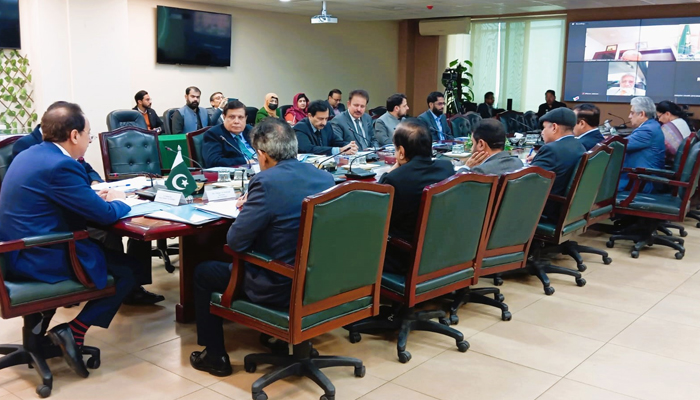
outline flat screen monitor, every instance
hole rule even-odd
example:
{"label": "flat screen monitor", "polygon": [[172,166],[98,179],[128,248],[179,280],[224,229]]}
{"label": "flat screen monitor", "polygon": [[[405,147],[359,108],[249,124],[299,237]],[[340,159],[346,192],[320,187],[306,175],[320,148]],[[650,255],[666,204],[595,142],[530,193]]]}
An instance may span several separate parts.
{"label": "flat screen monitor", "polygon": [[0,0],[0,49],[17,49],[21,48],[20,33],[19,6],[19,0]]}
{"label": "flat screen monitor", "polygon": [[580,22],[569,22],[568,46],[567,50],[564,101],[627,103],[635,96],[648,96],[656,102],[670,100],[680,104],[700,105],[700,17]]}
{"label": "flat screen monitor", "polygon": [[177,64],[226,67],[230,66],[231,54],[231,29],[232,19],[230,14],[222,14],[162,6],[157,6],[157,62],[163,64]]}

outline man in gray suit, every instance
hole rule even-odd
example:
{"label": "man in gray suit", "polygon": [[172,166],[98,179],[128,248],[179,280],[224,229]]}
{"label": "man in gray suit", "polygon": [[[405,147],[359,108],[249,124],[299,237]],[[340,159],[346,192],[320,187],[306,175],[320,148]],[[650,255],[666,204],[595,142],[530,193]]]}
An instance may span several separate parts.
{"label": "man in gray suit", "polygon": [[399,93],[391,96],[387,99],[387,112],[385,113],[374,122],[375,136],[379,144],[383,146],[385,145],[392,144],[392,140],[394,131],[398,125],[404,118],[407,114],[409,107],[407,104],[407,99],[405,95]]}
{"label": "man in gray suit", "polygon": [[472,155],[466,162],[465,168],[460,169],[459,172],[472,172],[482,174],[491,174],[500,175],[520,169],[524,166],[521,160],[517,156],[512,156],[504,150],[506,138],[506,134],[503,125],[499,120],[493,119],[485,119],[480,121],[472,135]]}
{"label": "man in gray suit", "polygon": [[445,104],[444,94],[440,92],[433,92],[428,95],[427,101],[429,109],[417,117],[421,120],[429,127],[433,142],[436,142],[442,140],[454,140],[450,127],[444,114]]}
{"label": "man in gray suit", "polygon": [[343,112],[332,120],[331,123],[333,130],[337,136],[347,143],[354,141],[357,145],[358,151],[362,151],[369,147],[379,147],[378,143],[375,136],[371,117],[365,113],[366,108],[369,100],[369,94],[364,90],[358,89],[351,92],[349,96],[349,100],[347,104],[347,111]]}

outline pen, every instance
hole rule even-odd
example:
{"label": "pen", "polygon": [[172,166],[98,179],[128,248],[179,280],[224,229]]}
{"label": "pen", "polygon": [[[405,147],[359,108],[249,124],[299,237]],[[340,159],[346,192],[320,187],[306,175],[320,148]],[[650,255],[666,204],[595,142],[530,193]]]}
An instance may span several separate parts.
{"label": "pen", "polygon": [[527,157],[529,158],[532,154],[534,150],[534,147],[532,147]]}

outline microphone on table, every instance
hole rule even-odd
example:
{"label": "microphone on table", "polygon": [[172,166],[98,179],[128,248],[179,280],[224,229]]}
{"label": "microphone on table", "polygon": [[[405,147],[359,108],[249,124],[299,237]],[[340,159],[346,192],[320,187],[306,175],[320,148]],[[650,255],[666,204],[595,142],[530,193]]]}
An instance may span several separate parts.
{"label": "microphone on table", "polygon": [[623,121],[623,123],[615,128],[618,129],[623,129],[627,128],[626,123],[629,121],[625,121],[625,119],[619,116],[612,113],[608,112],[608,115],[615,117]]}
{"label": "microphone on table", "polygon": [[361,156],[357,156],[353,158],[348,166],[348,171],[345,175],[347,179],[365,179],[370,178],[376,176],[375,172],[362,169],[358,171],[352,171],[352,165],[354,161],[369,154],[374,154],[385,149],[386,148],[393,145],[389,144],[376,149],[371,151],[367,154]]}
{"label": "microphone on table", "polygon": [[151,180],[151,187],[153,187],[153,183],[154,179],[163,177],[161,175],[149,172],[145,172],[122,173],[112,173],[108,174],[108,177],[113,178],[127,179],[142,176],[146,176],[150,178]]}

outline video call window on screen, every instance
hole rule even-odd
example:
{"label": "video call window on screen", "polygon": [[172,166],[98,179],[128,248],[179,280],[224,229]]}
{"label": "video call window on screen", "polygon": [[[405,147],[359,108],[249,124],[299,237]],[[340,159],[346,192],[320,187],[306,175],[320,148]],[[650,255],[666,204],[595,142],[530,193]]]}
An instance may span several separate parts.
{"label": "video call window on screen", "polygon": [[670,100],[683,104],[700,104],[700,18],[677,18],[673,19],[659,19],[577,22],[570,23],[569,30],[564,101],[627,102],[634,96],[649,96],[655,101]]}

